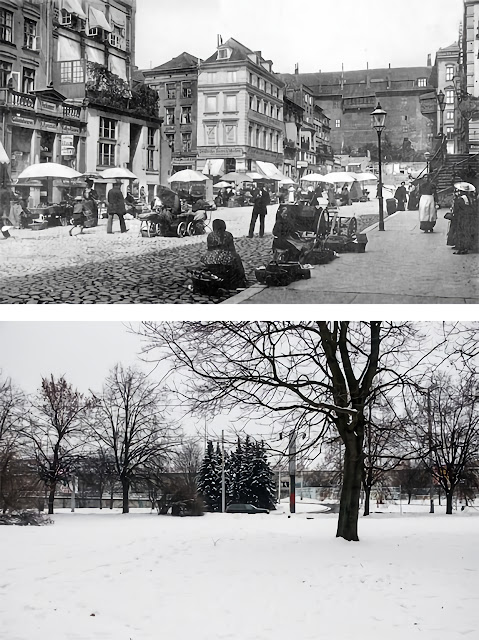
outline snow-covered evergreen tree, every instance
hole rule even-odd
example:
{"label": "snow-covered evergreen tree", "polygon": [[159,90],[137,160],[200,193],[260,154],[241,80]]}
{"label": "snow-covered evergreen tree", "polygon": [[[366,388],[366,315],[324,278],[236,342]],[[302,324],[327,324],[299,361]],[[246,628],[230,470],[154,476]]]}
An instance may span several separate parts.
{"label": "snow-covered evergreen tree", "polygon": [[262,508],[275,509],[276,490],[273,472],[268,462],[264,442],[259,443],[254,443],[252,447],[251,472],[250,488],[252,495],[251,503]]}
{"label": "snow-covered evergreen tree", "polygon": [[218,465],[218,459],[217,452],[214,451],[213,443],[208,441],[204,458],[199,471],[197,484],[198,492],[203,499],[208,510],[213,511],[221,511],[221,461]]}
{"label": "snow-covered evergreen tree", "polygon": [[229,504],[241,502],[240,487],[241,468],[243,459],[243,451],[240,438],[238,438],[236,449],[229,454],[227,465],[227,476],[228,480],[227,485],[227,503]]}

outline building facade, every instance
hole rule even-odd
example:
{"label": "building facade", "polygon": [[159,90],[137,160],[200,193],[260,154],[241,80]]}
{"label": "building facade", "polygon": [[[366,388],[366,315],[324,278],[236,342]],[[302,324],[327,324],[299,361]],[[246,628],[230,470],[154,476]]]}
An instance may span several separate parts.
{"label": "building facade", "polygon": [[460,57],[461,50],[458,43],[454,42],[453,44],[447,47],[439,49],[436,55],[435,72],[437,75],[437,91],[444,94],[443,109],[438,100],[436,117],[437,127],[436,133],[440,136],[444,135],[446,139],[446,149],[448,154],[456,154],[461,153],[464,147],[462,120],[461,114],[457,107],[457,83],[460,82]]}
{"label": "building facade", "polygon": [[286,83],[304,84],[310,88],[318,104],[331,120],[331,143],[334,153],[359,153],[364,149],[377,143],[377,135],[371,124],[370,115],[379,101],[388,114],[384,136],[393,147],[400,148],[404,147],[417,153],[422,153],[431,148],[435,131],[432,122],[422,115],[420,96],[433,88],[430,82],[432,65],[421,67],[373,69],[324,73],[307,73],[281,74]]}
{"label": "building facade", "polygon": [[219,43],[215,53],[202,63],[198,78],[198,117],[197,130],[198,152],[197,169],[212,177],[230,171],[249,171],[272,172],[282,170],[284,125],[283,120],[283,82],[272,72],[272,61],[264,59],[259,51],[252,51],[233,38],[224,43]]}
{"label": "building facade", "polygon": [[171,169],[170,174],[185,169],[195,169],[197,158],[197,91],[199,66],[200,60],[188,53],[184,53],[163,64],[142,72],[148,85],[158,93],[159,99],[159,114],[163,121],[163,133],[171,150]]}

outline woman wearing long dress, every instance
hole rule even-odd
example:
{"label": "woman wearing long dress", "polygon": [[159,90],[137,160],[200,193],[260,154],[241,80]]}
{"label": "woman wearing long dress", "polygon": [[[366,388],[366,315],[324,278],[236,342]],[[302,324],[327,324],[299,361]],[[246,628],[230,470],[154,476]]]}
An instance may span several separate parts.
{"label": "woman wearing long dress", "polygon": [[232,234],[226,230],[226,223],[221,219],[215,219],[212,224],[213,231],[207,235],[207,251],[201,260],[206,267],[212,267],[211,271],[216,275],[223,278],[225,288],[233,289],[246,287],[247,285],[244,269],[241,259],[236,250]]}
{"label": "woman wearing long dress", "polygon": [[477,210],[477,202],[476,198],[475,187],[468,183],[460,183],[455,185],[456,191],[456,195],[453,206],[453,216],[448,235],[447,243],[454,245],[456,250],[454,253],[459,255],[466,254],[475,247],[477,240],[479,221]]}
{"label": "woman wearing long dress", "polygon": [[436,200],[435,196],[436,192],[435,186],[430,180],[429,176],[426,176],[420,186],[419,191],[420,198],[419,203],[419,211],[420,229],[426,233],[432,233],[436,223],[437,219]]}

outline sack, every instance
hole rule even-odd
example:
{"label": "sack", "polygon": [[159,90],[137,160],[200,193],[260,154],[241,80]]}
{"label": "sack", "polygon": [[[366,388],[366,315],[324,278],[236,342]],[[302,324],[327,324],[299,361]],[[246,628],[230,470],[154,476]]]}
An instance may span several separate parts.
{"label": "sack", "polygon": [[444,218],[448,220],[452,220],[453,218],[453,213],[450,211],[449,211],[445,213]]}
{"label": "sack", "polygon": [[289,271],[274,263],[270,263],[266,268],[266,273],[265,277],[264,282],[267,286],[278,287],[282,287],[287,286],[293,282],[294,278]]}

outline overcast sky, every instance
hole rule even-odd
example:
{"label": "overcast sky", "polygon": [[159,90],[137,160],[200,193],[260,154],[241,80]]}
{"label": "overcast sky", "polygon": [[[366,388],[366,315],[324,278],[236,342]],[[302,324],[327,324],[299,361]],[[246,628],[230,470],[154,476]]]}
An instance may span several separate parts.
{"label": "overcast sky", "polygon": [[275,72],[293,73],[296,62],[301,72],[330,71],[340,70],[343,63],[346,70],[380,67],[419,66],[426,65],[427,55],[431,53],[433,62],[437,50],[457,41],[459,24],[463,18],[463,0],[302,0],[296,3],[286,0],[184,0],[167,3],[156,0],[137,0],[136,64],[142,69],[162,64],[185,51],[204,60],[215,52],[218,33],[225,41],[232,36],[251,49],[262,51],[264,57],[273,60]]}

